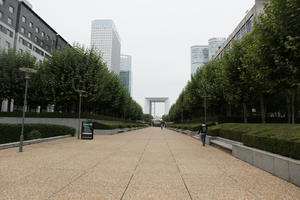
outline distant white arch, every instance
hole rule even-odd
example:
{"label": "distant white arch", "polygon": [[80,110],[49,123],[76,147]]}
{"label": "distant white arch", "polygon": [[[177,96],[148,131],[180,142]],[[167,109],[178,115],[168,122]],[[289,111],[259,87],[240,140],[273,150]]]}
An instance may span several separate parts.
{"label": "distant white arch", "polygon": [[155,103],[164,103],[165,105],[165,110],[164,114],[168,114],[170,105],[169,100],[169,98],[167,97],[147,97],[146,99],[145,97],[145,102],[144,113],[153,115],[155,118]]}

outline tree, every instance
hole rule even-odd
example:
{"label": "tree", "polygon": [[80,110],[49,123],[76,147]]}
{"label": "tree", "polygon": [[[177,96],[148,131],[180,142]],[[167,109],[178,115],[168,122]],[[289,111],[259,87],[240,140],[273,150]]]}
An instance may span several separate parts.
{"label": "tree", "polygon": [[[7,52],[3,50],[0,54],[0,100],[8,99],[8,106],[12,100],[17,104],[20,105],[23,103],[24,97],[23,97],[25,85],[25,80],[24,73],[18,69],[22,67],[31,68],[35,68],[35,58],[27,53],[23,54],[21,53],[17,53],[14,49],[10,49]],[[10,105],[7,110],[10,111]]]}

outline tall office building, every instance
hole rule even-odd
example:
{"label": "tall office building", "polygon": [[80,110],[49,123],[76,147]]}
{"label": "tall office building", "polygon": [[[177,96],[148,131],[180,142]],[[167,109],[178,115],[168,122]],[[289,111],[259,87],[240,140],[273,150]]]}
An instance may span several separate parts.
{"label": "tall office building", "polygon": [[226,40],[226,38],[221,37],[219,38],[216,37],[212,38],[208,40],[209,56],[209,60],[211,60],[214,55],[219,49]]}
{"label": "tall office building", "polygon": [[132,60],[131,56],[127,55],[121,55],[120,60],[120,79],[121,81],[128,90],[128,91],[131,95],[132,79],[132,75],[131,68]]}
{"label": "tall office building", "polygon": [[120,38],[114,23],[112,20],[93,20],[92,22],[91,39],[91,46],[93,47],[100,52],[103,58],[103,59],[106,63],[109,70],[114,72],[119,75],[120,69],[120,53],[121,47]]}
{"label": "tall office building", "polygon": [[204,45],[196,45],[191,47],[191,74],[194,75],[199,67],[203,66],[203,65],[209,61],[209,51],[208,46]]}

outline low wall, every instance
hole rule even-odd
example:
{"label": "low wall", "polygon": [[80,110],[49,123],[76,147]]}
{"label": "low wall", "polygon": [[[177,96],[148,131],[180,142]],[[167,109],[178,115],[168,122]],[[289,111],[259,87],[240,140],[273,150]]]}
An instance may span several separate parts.
{"label": "low wall", "polygon": [[[78,119],[70,118],[25,118],[25,124],[28,123],[34,123],[51,124],[62,125],[72,127],[76,129],[76,133],[78,133]],[[0,117],[0,123],[15,124],[21,124],[22,122],[22,118],[14,117]],[[82,123],[82,121],[87,121],[90,119],[82,119],[81,118],[80,123]]]}
{"label": "low wall", "polygon": [[237,158],[249,163],[274,175],[286,180],[300,187],[300,161],[286,157],[260,150],[253,148],[248,147],[240,144],[233,144],[232,155]]}

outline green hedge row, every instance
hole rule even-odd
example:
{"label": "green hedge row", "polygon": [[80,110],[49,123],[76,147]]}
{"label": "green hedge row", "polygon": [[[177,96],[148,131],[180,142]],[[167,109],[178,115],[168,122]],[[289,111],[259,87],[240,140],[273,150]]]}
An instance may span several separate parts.
{"label": "green hedge row", "polygon": [[[26,112],[26,117],[39,118],[78,118],[78,113],[67,113],[49,112],[44,112],[40,113],[34,112]],[[122,119],[106,116],[102,115],[98,115],[86,113],[82,113],[81,116],[81,118],[91,119],[100,120],[120,121],[122,120]],[[0,112],[0,117],[22,117],[22,112]]]}
{"label": "green hedge row", "polygon": [[94,122],[94,129],[107,130],[117,129],[122,128],[127,128],[140,127],[144,127],[147,125],[136,123],[130,123],[118,122],[120,123],[116,122],[112,123],[113,122]]}
{"label": "green hedge row", "polygon": [[241,142],[245,145],[251,147],[263,150],[281,155],[300,160],[300,125],[282,124],[255,124],[233,123],[226,123],[210,128],[208,134],[212,136],[217,136]]}
{"label": "green hedge row", "polygon": [[208,135],[218,137],[220,137],[236,141],[241,142],[242,142],[242,137],[245,133],[245,132],[233,130],[228,130],[220,128],[214,128],[216,129],[212,129],[208,131]]}
{"label": "green hedge row", "polygon": [[250,133],[248,134],[244,134],[242,138],[243,144],[250,147],[256,148],[270,152],[277,154],[300,160],[300,138],[295,137],[291,137],[281,138],[273,134],[255,133]]}
{"label": "green hedge row", "polygon": [[[193,131],[197,131],[199,130],[201,125],[203,124],[201,123],[190,123],[185,124],[173,124],[167,125],[170,127],[180,129],[188,130]],[[207,126],[212,126],[216,124],[213,122],[207,122]]]}
{"label": "green hedge row", "polygon": [[[60,125],[44,124],[25,124],[24,129],[24,140],[28,140],[42,138],[52,137],[64,135],[70,135],[74,136],[75,132],[75,129],[70,127]],[[19,141],[20,140],[21,128],[21,124],[0,124],[0,144],[15,142]]]}

